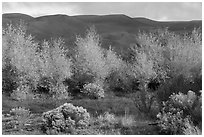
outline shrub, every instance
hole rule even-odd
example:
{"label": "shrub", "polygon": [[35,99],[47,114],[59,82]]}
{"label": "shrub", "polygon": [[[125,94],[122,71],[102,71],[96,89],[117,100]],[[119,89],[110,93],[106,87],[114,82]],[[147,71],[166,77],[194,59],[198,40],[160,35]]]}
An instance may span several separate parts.
{"label": "shrub", "polygon": [[166,134],[180,134],[182,133],[182,129],[184,125],[183,126],[184,122],[183,115],[183,111],[182,111],[179,109],[175,109],[175,108],[171,106],[171,108],[169,105],[169,111],[166,112],[164,108],[162,109],[161,113],[158,114],[157,117],[159,119],[158,121],[158,125],[161,130],[161,132],[162,132]]}
{"label": "shrub", "polygon": [[110,129],[114,128],[114,127],[118,122],[118,120],[114,114],[110,114],[109,112],[105,112],[103,115],[99,115],[96,120],[95,123],[95,125],[98,125],[100,129],[105,129],[112,128]]}
{"label": "shrub", "polygon": [[201,128],[202,118],[202,103],[201,99],[202,101],[202,96],[193,96],[195,97],[193,101],[193,99],[191,95],[193,95],[188,93],[188,109],[185,111],[188,111],[190,116],[191,116],[191,119],[195,125],[196,125],[200,128]]}
{"label": "shrub", "polygon": [[12,92],[11,97],[18,100],[24,100],[28,98],[28,95],[31,91],[30,87],[27,85],[20,85],[22,86],[18,86],[18,88]]}
{"label": "shrub", "polygon": [[[132,75],[130,65],[126,63],[127,62],[121,60],[119,56],[118,58],[119,62],[120,62],[117,67],[112,67],[114,68],[109,70],[111,70],[108,77],[107,76],[106,82],[108,85],[109,90],[114,91],[115,94],[118,95],[122,95],[122,96],[126,94],[131,93],[138,89],[139,82],[137,78],[136,78]],[[113,65],[110,65],[110,69],[111,67]]]}
{"label": "shrub", "polygon": [[169,95],[173,93],[177,93],[177,91],[179,91],[185,93],[189,90],[193,90],[197,92],[202,89],[201,82],[196,80],[200,79],[200,81],[201,81],[202,73],[201,71],[202,54],[201,50],[202,46],[201,30],[199,29],[194,29],[191,33],[182,35],[177,35],[171,32],[166,32],[168,31],[162,33],[164,39],[165,39],[166,43],[164,47],[165,54],[164,55],[166,64],[168,68],[167,74],[169,78],[168,83],[164,85],[165,90],[166,90],[164,94],[163,100],[168,99]]}
{"label": "shrub", "polygon": [[128,76],[127,70],[128,72],[127,68],[129,68],[124,64],[123,64],[120,69],[111,73],[110,74],[106,80],[106,84],[109,85],[106,87],[108,87],[110,91],[115,91],[113,92],[117,95],[119,95],[120,92],[122,96],[123,95],[129,92],[131,92],[132,81],[134,80],[132,78],[129,74]]}
{"label": "shrub", "polygon": [[107,88],[109,88],[109,90],[114,91],[116,94],[121,91],[121,92],[123,95],[127,92],[130,91],[130,86],[128,86],[132,84],[130,84],[130,80],[131,78],[127,75],[127,71],[126,73],[128,66],[127,68],[126,64],[119,55],[117,55],[111,47],[108,48],[110,49],[106,51],[106,64],[108,76],[106,77],[106,81],[105,81],[107,85]]}
{"label": "shrub", "polygon": [[85,83],[84,88],[82,92],[89,96],[91,98],[97,99],[102,98],[104,98],[104,91],[102,87],[100,87],[102,86],[96,83],[88,83],[90,84],[86,84]]}
{"label": "shrub", "polygon": [[76,99],[79,98],[83,97],[83,93],[81,92],[83,89],[83,87],[85,83],[81,82],[80,81],[79,79],[75,77],[77,75],[73,74],[72,78],[68,79],[67,78],[64,82],[64,85],[68,87],[68,92],[70,95],[71,96]]}
{"label": "shrub", "polygon": [[160,128],[162,133],[169,134],[177,134],[194,135],[201,135],[202,133],[200,129],[196,126],[193,123],[189,117],[183,118],[183,111],[181,111],[177,109],[175,114],[174,114],[170,112],[164,114],[166,115],[161,115],[161,113],[158,114],[158,118],[160,119],[160,123],[159,121],[158,125]]}
{"label": "shrub", "polygon": [[41,81],[42,81],[40,85],[37,85],[44,87],[49,88],[50,92],[53,93],[58,91],[60,90],[54,90],[60,86],[58,85],[62,85],[64,80],[71,77],[72,76],[71,67],[71,60],[66,57],[66,51],[62,48],[64,43],[63,40],[59,39],[57,40],[53,40],[52,42],[44,41],[42,45],[41,44],[41,49],[39,53],[40,61],[39,66],[40,70],[39,72],[41,76]]}
{"label": "shrub", "polygon": [[[164,35],[163,34],[161,30],[157,30],[160,31],[158,36],[153,33],[145,34],[147,33],[139,33],[137,39],[137,40],[140,44],[140,46],[134,45],[130,50],[132,53],[133,58],[132,56],[133,71],[135,68],[136,72],[136,75],[142,78],[143,79],[145,78],[146,80],[155,79],[162,80],[166,79],[168,68],[165,63],[166,62],[165,53],[166,55],[165,47],[162,46],[158,41],[158,40],[160,37],[160,35]],[[169,36],[170,34],[165,30],[164,29],[164,33],[167,33]]]}
{"label": "shrub", "polygon": [[10,109],[12,110],[10,111],[11,115],[14,115],[14,117],[17,121],[18,123],[18,127],[21,131],[25,123],[29,120],[30,116],[30,114],[31,114],[29,110],[22,107],[19,107],[17,108]]}
{"label": "shrub", "polygon": [[94,27],[91,27],[88,31],[85,38],[83,38],[78,36],[76,39],[76,53],[75,60],[76,60],[75,64],[75,68],[78,73],[83,74],[90,75],[94,77],[94,79],[99,79],[104,80],[107,76],[108,74],[107,69],[105,64],[104,51],[101,47],[100,38],[98,34],[96,32]]}
{"label": "shrub", "polygon": [[106,87],[114,90],[114,88],[121,87],[125,90],[128,86],[124,86],[129,83],[127,82],[126,82],[128,78],[127,74],[124,69],[128,68],[125,63],[120,56],[115,53],[113,49],[109,48],[109,50],[105,50],[101,48],[101,44],[100,37],[96,32],[95,28],[91,27],[88,31],[85,37],[86,38],[78,37],[77,36],[76,45],[76,53],[74,67],[75,74],[74,79],[77,77],[77,80],[85,84],[86,83],[92,83],[95,81],[101,81]]}
{"label": "shrub", "polygon": [[[51,88],[56,88],[60,85],[62,85],[64,80],[71,77],[72,73],[71,72],[71,60],[66,57],[66,51],[62,48],[64,44],[63,40],[59,39],[55,40],[50,40],[52,42],[44,41],[41,45],[34,41],[32,36],[26,34],[26,29],[25,25],[21,24],[16,27],[12,25],[8,25],[8,27],[3,30],[3,68],[4,76],[3,80],[5,81],[3,87],[9,87],[5,83],[7,82],[14,83],[18,86],[24,85],[26,84],[31,87],[32,90],[36,90],[39,87],[47,87],[51,92]],[[44,82],[45,78],[48,81]],[[9,81],[7,78],[4,77],[9,77]]]}
{"label": "shrub", "polygon": [[181,129],[183,129],[183,134],[186,135],[202,135],[202,131],[196,126],[193,124],[193,122],[188,119],[185,119],[185,126]]}
{"label": "shrub", "polygon": [[152,116],[153,111],[157,111],[156,110],[158,106],[157,97],[156,99],[155,93],[151,92],[140,91],[136,92],[136,93],[131,96],[133,97],[131,97],[136,107],[140,112],[145,114],[149,116]]}
{"label": "shrub", "polygon": [[201,121],[202,121],[202,103],[200,99],[201,99],[201,96],[197,96],[193,91],[188,91],[187,95],[182,94],[184,93],[174,94],[170,96],[170,101],[169,101],[174,107],[179,108],[183,110],[185,115],[184,116],[190,115],[193,122],[197,124]]}
{"label": "shrub", "polygon": [[67,87],[63,84],[57,84],[56,86],[52,87],[49,93],[51,94],[53,98],[62,99],[67,99],[71,96],[70,95],[68,91],[68,87]]}
{"label": "shrub", "polygon": [[144,33],[143,35],[142,33],[138,35],[138,39],[140,42],[140,46],[135,45],[130,50],[132,54],[131,60],[129,61],[128,66],[130,66],[130,75],[131,75],[136,79],[138,79],[139,83],[139,91],[132,96],[133,101],[134,101],[136,106],[142,113],[149,114],[153,104],[157,103],[157,98],[156,93],[151,92],[148,88],[148,84],[152,82],[152,80],[155,80],[159,82],[159,83],[164,82],[167,76],[167,70],[165,64],[164,66],[164,61],[165,59],[163,55],[164,50],[161,46],[156,43],[155,42],[156,37],[152,37],[151,34],[148,35]]}
{"label": "shrub", "polygon": [[122,126],[123,127],[132,127],[133,126],[135,121],[133,116],[129,115],[127,116],[126,114],[125,116],[121,118],[120,123]]}
{"label": "shrub", "polygon": [[[189,91],[187,95],[181,94],[183,93],[175,94],[171,95],[169,100],[163,103],[163,107],[161,111],[157,116],[159,120],[158,119],[159,126],[163,132],[167,133],[168,134],[182,134],[183,129],[186,128],[186,124],[188,125],[190,120],[191,121],[196,125],[199,125],[202,120],[202,116],[201,107],[200,97],[197,97],[194,92],[190,91]],[[193,114],[197,113],[197,115],[196,116]],[[199,108],[199,112],[198,110]]]}
{"label": "shrub", "polygon": [[11,66],[7,66],[6,68],[2,69],[2,92],[7,95],[11,95],[11,94],[13,91],[14,90],[18,87],[18,82],[17,84],[18,78],[18,76],[15,71],[17,71]]}
{"label": "shrub", "polygon": [[62,105],[55,109],[47,112],[43,113],[42,117],[43,117],[44,124],[43,126],[45,130],[45,132],[48,131],[53,130],[57,132],[68,132],[68,133],[72,131],[76,128],[84,128],[88,126],[90,117],[89,113],[84,108],[80,107],[76,107],[69,103],[64,103],[66,104]]}
{"label": "shrub", "polygon": [[169,56],[169,60],[170,76],[175,77],[181,75],[185,76],[188,79],[194,80],[193,79],[196,74],[201,74],[202,50],[201,52],[202,46],[202,42],[201,31],[200,33],[199,29],[194,29],[190,35],[186,35],[178,37],[175,36],[170,38],[170,41],[167,46],[168,48]]}
{"label": "shrub", "polygon": [[[21,24],[16,27],[10,24],[6,29],[3,29],[3,38],[2,36],[3,42],[3,68],[3,72],[9,74],[11,79],[12,80],[16,80],[11,83],[15,83],[18,85],[24,81],[30,81],[30,86],[36,86],[38,79],[39,81],[38,67],[37,67],[39,62],[38,61],[39,58],[36,56],[36,52],[38,45],[38,44],[33,41],[33,37],[30,35],[26,35],[26,30],[25,25]],[[12,72],[13,73],[8,73],[8,71]],[[4,77],[3,80],[5,79]]]}
{"label": "shrub", "polygon": [[97,117],[91,117],[90,122],[90,126],[88,128],[82,129],[76,129],[74,133],[74,135],[118,135],[120,134],[120,130],[118,127],[116,130],[115,126],[117,123],[117,119],[115,115],[113,114],[108,113],[110,112],[105,112],[104,114],[100,115]]}
{"label": "shrub", "polygon": [[145,34],[147,33],[139,33],[137,40],[139,42],[142,50],[149,55],[151,55],[153,60],[156,60],[162,64],[159,65],[163,65],[166,68],[168,73],[168,77],[175,77],[181,75],[181,74],[187,77],[192,77],[192,72],[194,67],[198,68],[196,73],[201,73],[200,71],[202,59],[202,54],[201,50],[202,46],[202,41],[201,30],[199,29],[195,29],[189,34],[179,35],[169,31],[166,29],[162,30],[161,28],[161,30],[157,30],[153,33]]}
{"label": "shrub", "polygon": [[121,71],[122,66],[124,63],[121,57],[117,55],[111,47],[110,45],[109,50],[107,50],[105,56],[106,54],[106,59],[105,57],[106,61],[107,73],[109,73],[108,75],[112,74],[110,73]]}
{"label": "shrub", "polygon": [[201,79],[202,75],[201,70],[202,58],[201,60],[202,54],[201,50],[202,44],[201,33],[200,29],[194,29],[191,33],[182,35],[176,34],[172,32],[168,31],[168,29],[160,29],[150,33],[139,33],[137,37],[137,41],[139,44],[133,46],[130,50],[130,56],[128,62],[132,68],[131,75],[135,76],[139,81],[140,79],[141,88],[143,91],[147,90],[147,85],[153,80],[157,80],[160,86],[158,92],[157,97],[159,101],[166,101],[172,93],[176,93],[179,91],[185,93],[189,90],[195,90],[196,94],[202,88],[201,83]]}

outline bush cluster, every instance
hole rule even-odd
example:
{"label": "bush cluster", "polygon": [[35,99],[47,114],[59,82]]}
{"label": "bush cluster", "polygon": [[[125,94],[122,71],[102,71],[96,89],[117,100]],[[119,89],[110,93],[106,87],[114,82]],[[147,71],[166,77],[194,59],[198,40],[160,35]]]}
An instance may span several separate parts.
{"label": "bush cluster", "polygon": [[[159,102],[167,100],[172,93],[177,93],[178,90],[185,94],[190,89],[194,90],[196,94],[201,87],[202,75],[201,69],[202,63],[202,44],[201,33],[199,29],[195,29],[190,34],[179,35],[167,30],[157,30],[151,33],[139,33],[136,38],[138,44],[132,46],[129,50],[127,59],[115,53],[111,46],[107,51],[101,47],[101,39],[93,26],[87,32],[85,37],[77,36],[75,44],[75,51],[73,55],[67,55],[68,51],[63,48],[65,43],[61,38],[48,41],[44,41],[40,43],[35,42],[32,36],[26,34],[26,29],[21,23],[17,28],[10,25],[5,29],[3,29],[2,45],[3,55],[3,92],[10,92],[14,91],[17,96],[24,96],[26,90],[49,93],[47,94],[58,98],[67,97],[70,95],[80,94],[83,92],[93,98],[103,98],[105,90],[111,90],[117,93],[125,94],[139,91],[137,94],[136,99],[143,103],[147,102],[147,107],[140,105],[142,107],[148,109],[149,108],[148,101],[151,105],[152,99],[149,95],[156,91],[154,95]],[[148,88],[153,86],[155,91]],[[96,84],[95,81],[100,81],[100,84]],[[156,81],[155,84],[151,85],[152,81]],[[28,88],[22,88],[25,84]]]}
{"label": "bush cluster", "polygon": [[158,126],[160,127],[161,131],[167,134],[183,134],[183,130],[186,129],[186,125],[192,124],[199,127],[202,122],[202,111],[201,104],[202,106],[201,97],[195,95],[195,93],[191,91],[189,91],[187,95],[181,94],[183,93],[175,94],[171,95],[169,100],[165,102],[163,102],[163,107],[161,111],[157,116],[158,120]]}
{"label": "bush cluster", "polygon": [[[181,35],[176,34],[165,29],[166,30],[158,30],[154,32],[150,33],[139,33],[137,37],[138,44],[132,46],[129,50],[129,56],[127,62],[131,69],[129,74],[139,80],[139,86],[140,92],[133,98],[137,107],[141,110],[149,110],[146,108],[151,108],[151,105],[148,105],[148,102],[153,102],[153,97],[148,98],[147,96],[153,94],[154,91],[154,95],[159,103],[168,100],[169,96],[174,93],[177,93],[178,90],[184,93],[191,89],[195,90],[196,94],[199,95],[198,91],[202,89],[201,82],[200,83],[202,74],[201,75],[202,54],[201,50],[202,44],[201,33],[199,29],[194,29],[191,33],[187,34]],[[156,91],[149,89],[151,81],[158,81],[154,84],[158,83]]]}
{"label": "bush cluster", "polygon": [[[2,38],[3,42],[2,46],[3,54],[2,58],[3,66],[3,76],[3,81],[6,80],[4,83],[8,85],[3,85],[3,87],[12,86],[11,84],[17,85],[18,86],[22,84],[20,83],[25,83],[29,82],[30,86],[34,86],[36,85],[38,80],[39,80],[39,74],[37,73],[38,69],[37,67],[38,63],[38,58],[35,54],[37,49],[37,44],[33,41],[33,37],[31,35],[27,36],[25,27],[23,25],[19,25],[19,27],[14,27],[13,25],[9,25],[6,29],[3,30],[3,34]],[[5,78],[11,78],[10,81],[9,81]],[[4,89],[8,91],[6,88]],[[8,82],[10,83],[5,83]]]}
{"label": "bush cluster", "polygon": [[84,128],[88,126],[89,124],[90,116],[86,109],[85,109],[82,107],[73,106],[73,105],[69,103],[65,103],[65,104],[60,106],[57,108],[53,110],[43,113],[42,117],[44,122],[43,127],[43,128],[49,135],[50,130],[53,130],[58,133],[62,132],[67,133],[74,132],[72,131],[76,128]]}
{"label": "bush cluster", "polygon": [[[48,91],[55,92],[54,94],[60,91],[55,89],[60,85],[62,85],[64,80],[71,77],[72,73],[71,72],[71,60],[66,57],[66,50],[62,49],[64,42],[60,39],[50,41],[52,42],[45,41],[40,44],[34,41],[32,36],[26,34],[26,30],[25,25],[21,24],[15,28],[13,25],[9,25],[6,29],[3,30],[3,47],[2,45],[3,53],[3,86],[4,92],[12,93],[13,90],[16,90],[17,87],[22,87],[23,85],[27,85],[32,92],[40,87],[47,89]],[[8,87],[14,87],[11,89]],[[54,88],[55,90],[51,90]],[[20,89],[18,88],[17,91]]]}
{"label": "bush cluster", "polygon": [[82,92],[86,94],[88,97],[96,99],[104,98],[104,89],[101,87],[102,86],[96,83],[88,83],[90,84],[85,84]]}
{"label": "bush cluster", "polygon": [[[52,88],[56,88],[60,86],[58,85],[62,85],[64,80],[71,77],[72,76],[71,67],[71,60],[66,57],[66,51],[62,48],[64,43],[61,39],[57,39],[59,40],[53,40],[52,42],[44,41],[41,45],[39,53],[40,60],[39,67],[39,74],[41,75],[41,79],[39,80],[43,81],[38,83],[42,84],[38,86],[40,86],[49,88],[50,92],[52,89]],[[58,90],[57,90],[53,92],[58,92]]]}
{"label": "bush cluster", "polygon": [[104,51],[101,47],[100,37],[99,36],[94,28],[95,27],[91,27],[89,31],[87,33],[85,38],[78,36],[76,40],[76,46],[75,65],[75,70],[79,72],[77,73],[83,74],[90,75],[94,77],[95,79],[99,79],[104,80],[108,73],[106,68],[104,55]]}
{"label": "bush cluster", "polygon": [[29,94],[31,94],[30,91],[30,87],[26,85],[22,85],[18,86],[16,90],[15,90],[11,93],[11,97],[17,100],[24,100],[28,98]]}
{"label": "bush cluster", "polygon": [[185,128],[184,126],[182,130],[184,135],[202,135],[202,133],[201,129],[200,129],[196,126],[193,124],[193,122],[188,119],[185,119],[184,124],[185,124]]}
{"label": "bush cluster", "polygon": [[106,113],[100,115],[96,118],[93,120],[91,121],[93,122],[92,125],[94,129],[95,132],[97,132],[97,134],[108,135],[112,135],[121,134],[120,131],[119,127],[118,129],[117,126],[119,122],[118,118],[114,115],[116,114],[112,114],[108,112],[104,112]]}
{"label": "bush cluster", "polygon": [[106,127],[111,128],[109,127],[113,126],[118,123],[118,121],[115,115],[113,114],[108,113],[110,112],[105,112],[104,114],[97,117],[96,125],[97,124],[99,124],[101,128],[102,127]]}
{"label": "bush cluster", "polygon": [[[101,39],[99,35],[97,33],[94,27],[91,27],[84,38],[78,36],[76,40],[76,54],[74,58],[74,78],[78,80],[79,82],[84,83],[91,83],[95,81],[101,81],[102,85],[103,85],[108,82],[107,87],[111,87],[112,83],[110,86],[109,82],[111,81],[111,76],[115,73],[117,73],[121,78],[125,75],[122,75],[124,61],[115,53],[111,47],[107,50],[103,49],[101,46]],[[115,82],[116,84],[116,79]]]}
{"label": "bush cluster", "polygon": [[149,116],[154,116],[152,115],[154,111],[158,111],[159,107],[158,104],[159,106],[157,99],[155,95],[155,93],[146,91],[140,91],[136,92],[136,93],[131,96],[133,97],[131,97],[136,107],[139,111],[140,112],[145,114]]}
{"label": "bush cluster", "polygon": [[14,108],[10,110],[10,114],[13,115],[15,120],[17,120],[18,126],[19,129],[22,130],[23,130],[23,128],[26,123],[29,119],[31,115],[31,114],[30,110],[26,109],[23,107],[16,107],[18,108]]}

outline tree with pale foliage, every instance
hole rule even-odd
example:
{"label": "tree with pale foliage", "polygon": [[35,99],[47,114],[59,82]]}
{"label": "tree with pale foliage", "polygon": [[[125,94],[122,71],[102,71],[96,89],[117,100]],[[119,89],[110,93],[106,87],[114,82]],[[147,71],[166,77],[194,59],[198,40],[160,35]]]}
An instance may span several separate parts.
{"label": "tree with pale foliage", "polygon": [[94,76],[95,80],[96,79],[104,80],[107,75],[108,75],[106,65],[104,54],[104,50],[101,48],[101,44],[99,35],[96,32],[95,28],[93,27],[91,27],[88,31],[85,37],[86,38],[83,38],[79,36],[77,37],[76,42],[77,47],[76,48],[76,65],[78,69],[81,73],[86,73],[86,74]]}

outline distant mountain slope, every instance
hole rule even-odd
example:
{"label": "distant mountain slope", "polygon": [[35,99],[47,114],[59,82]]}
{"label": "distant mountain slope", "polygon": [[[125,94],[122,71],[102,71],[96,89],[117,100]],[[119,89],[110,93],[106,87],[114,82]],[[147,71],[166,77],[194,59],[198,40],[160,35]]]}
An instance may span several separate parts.
{"label": "distant mountain slope", "polygon": [[102,38],[102,47],[108,48],[110,44],[111,46],[118,50],[125,49],[131,44],[136,42],[135,38],[136,34],[140,31],[151,31],[155,29],[168,27],[172,31],[183,33],[183,32],[187,32],[192,30],[196,27],[202,27],[202,21],[198,21],[168,22],[161,22],[155,21],[145,18],[132,18],[125,15],[120,14],[116,15],[106,15],[102,16],[94,15],[88,15],[70,16],[58,14],[59,15],[51,15],[34,18],[28,15],[17,13],[13,13],[9,14],[2,14],[2,23],[3,27],[6,27],[6,24],[10,23],[17,24],[22,19],[27,25],[28,33],[32,34],[38,42],[44,39],[50,40],[48,39],[53,38],[61,37],[65,39],[66,44],[68,48],[73,48],[76,35],[85,35],[86,30],[89,26],[94,25]]}
{"label": "distant mountain slope", "polygon": [[14,24],[19,23],[20,20],[22,20],[26,22],[30,22],[34,20],[35,19],[31,16],[23,14],[17,13],[12,13],[8,14],[3,14],[2,17],[2,24],[4,28],[8,23],[10,23]]}
{"label": "distant mountain slope", "polygon": [[77,35],[84,33],[88,27],[85,23],[81,22],[81,21],[69,16],[61,15],[54,15],[52,16],[47,16],[36,18],[35,19],[35,20],[29,23],[28,30],[31,33],[39,40],[54,38],[61,37],[65,38],[66,42],[72,41],[75,37]]}
{"label": "distant mountain slope", "polygon": [[3,13],[2,18],[6,19],[5,18],[7,19],[16,20],[22,19],[25,20],[30,20],[35,19],[33,17],[25,14],[17,13],[11,13],[9,14],[4,14]]}

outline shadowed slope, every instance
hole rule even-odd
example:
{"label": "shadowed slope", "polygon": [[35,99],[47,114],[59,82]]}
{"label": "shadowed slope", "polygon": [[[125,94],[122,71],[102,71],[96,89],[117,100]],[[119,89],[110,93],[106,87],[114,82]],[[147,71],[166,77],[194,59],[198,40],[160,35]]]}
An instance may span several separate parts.
{"label": "shadowed slope", "polygon": [[101,36],[102,42],[102,46],[107,49],[110,45],[117,50],[123,50],[128,48],[132,44],[136,42],[136,36],[139,31],[152,31],[159,28],[163,28],[168,27],[170,31],[173,31],[179,33],[183,33],[191,31],[195,28],[202,27],[202,21],[198,20],[199,21],[191,21],[169,22],[163,22],[155,21],[145,18],[132,18],[125,15],[120,14],[114,15],[106,15],[102,16],[94,15],[88,15],[70,16],[58,14],[54,15],[43,16],[35,18],[24,14],[16,13],[9,14],[3,14],[2,16],[3,24],[2,22],[4,28],[9,22],[15,24],[22,20],[27,24],[28,33],[33,35],[37,41],[41,41],[45,39],[57,38],[60,37],[64,38],[66,43],[67,47],[73,48],[76,36],[77,35],[84,35],[87,28],[93,25],[95,26],[98,32]]}

